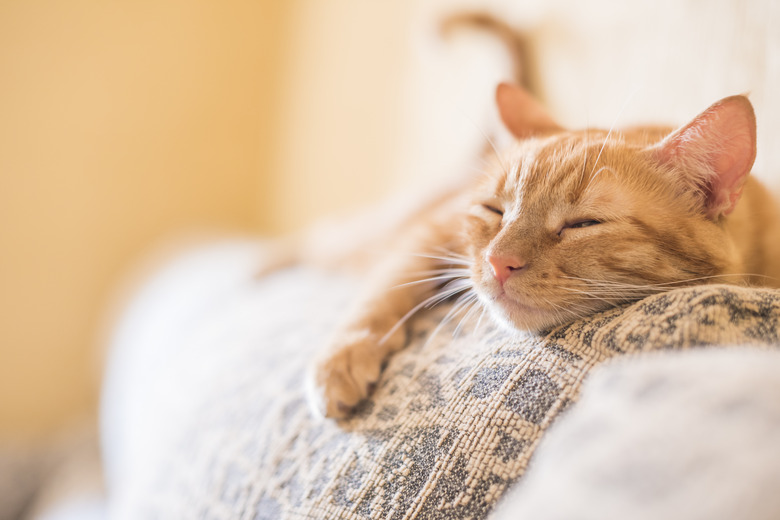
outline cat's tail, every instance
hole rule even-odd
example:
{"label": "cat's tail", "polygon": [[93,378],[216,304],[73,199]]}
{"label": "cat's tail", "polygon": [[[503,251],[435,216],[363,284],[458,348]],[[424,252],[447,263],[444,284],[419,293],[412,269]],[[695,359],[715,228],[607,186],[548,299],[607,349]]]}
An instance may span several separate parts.
{"label": "cat's tail", "polygon": [[536,80],[535,70],[530,49],[529,39],[521,32],[496,16],[486,12],[477,11],[471,12],[467,11],[452,14],[445,17],[442,21],[440,27],[441,34],[445,37],[450,36],[456,30],[466,28],[472,28],[488,32],[498,37],[508,50],[513,65],[512,78],[515,83],[525,88],[528,92],[537,97],[540,93]]}

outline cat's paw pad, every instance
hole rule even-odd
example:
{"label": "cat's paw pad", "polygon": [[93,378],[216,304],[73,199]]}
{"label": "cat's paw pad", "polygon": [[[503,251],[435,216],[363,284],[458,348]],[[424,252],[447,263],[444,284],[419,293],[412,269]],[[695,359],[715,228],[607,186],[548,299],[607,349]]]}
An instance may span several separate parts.
{"label": "cat's paw pad", "polygon": [[311,408],[317,415],[332,418],[344,418],[350,416],[358,404],[372,394],[375,389],[380,376],[383,359],[374,336],[367,334],[354,334],[346,341],[337,342],[338,347],[330,349],[328,355],[316,361],[312,366],[307,382],[307,397]]}

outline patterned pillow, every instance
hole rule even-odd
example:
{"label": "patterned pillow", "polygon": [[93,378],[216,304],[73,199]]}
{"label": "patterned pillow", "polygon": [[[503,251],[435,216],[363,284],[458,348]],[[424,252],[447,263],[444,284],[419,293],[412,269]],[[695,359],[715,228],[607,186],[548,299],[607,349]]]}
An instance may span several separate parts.
{"label": "patterned pillow", "polygon": [[120,322],[109,362],[103,405],[104,440],[111,514],[118,518],[225,518],[270,519],[285,518],[424,519],[485,518],[505,491],[522,476],[542,436],[556,417],[577,399],[583,379],[594,366],[616,356],[646,351],[718,344],[777,344],[780,327],[780,291],[722,286],[707,286],[671,291],[558,328],[544,336],[508,334],[485,321],[465,323],[454,339],[455,322],[432,334],[447,309],[437,309],[415,320],[409,347],[391,359],[376,394],[352,419],[340,422],[313,420],[303,399],[302,380],[306,364],[354,291],[351,281],[304,270],[289,270],[259,282],[251,280],[252,249],[242,246],[218,259],[201,252],[171,265],[141,291]]}

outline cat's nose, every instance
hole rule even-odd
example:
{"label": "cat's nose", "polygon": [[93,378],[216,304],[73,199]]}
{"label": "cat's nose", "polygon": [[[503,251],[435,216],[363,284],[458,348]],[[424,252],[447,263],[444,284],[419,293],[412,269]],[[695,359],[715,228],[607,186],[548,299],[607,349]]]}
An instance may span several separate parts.
{"label": "cat's nose", "polygon": [[507,255],[488,255],[487,260],[491,267],[495,278],[497,279],[502,286],[508,278],[514,273],[526,268],[526,262],[519,257]]}

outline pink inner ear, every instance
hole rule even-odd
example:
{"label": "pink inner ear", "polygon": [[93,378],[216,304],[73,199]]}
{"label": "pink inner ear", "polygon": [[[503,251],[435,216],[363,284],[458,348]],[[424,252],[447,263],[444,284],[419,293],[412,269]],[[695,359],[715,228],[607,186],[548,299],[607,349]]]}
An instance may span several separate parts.
{"label": "pink inner ear", "polygon": [[664,163],[671,164],[681,170],[689,182],[702,191],[705,196],[706,214],[713,219],[731,213],[739,199],[745,181],[755,160],[756,150],[756,137],[755,118],[752,106],[745,96],[732,96],[715,103],[692,121],[665,139],[656,150],[657,157]]}

